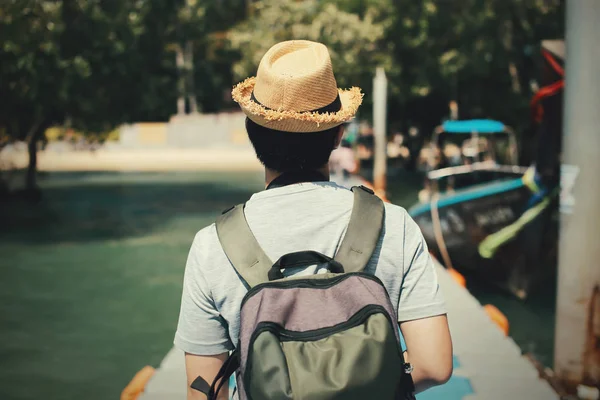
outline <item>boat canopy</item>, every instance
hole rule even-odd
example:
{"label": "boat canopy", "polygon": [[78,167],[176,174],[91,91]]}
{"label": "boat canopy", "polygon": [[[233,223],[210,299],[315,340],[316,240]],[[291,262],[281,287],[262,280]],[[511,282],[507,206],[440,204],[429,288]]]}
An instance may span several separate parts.
{"label": "boat canopy", "polygon": [[442,126],[443,132],[450,133],[461,133],[470,134],[474,133],[481,134],[486,134],[503,133],[507,130],[504,124],[498,121],[485,119],[476,119],[472,120],[453,120],[444,122]]}

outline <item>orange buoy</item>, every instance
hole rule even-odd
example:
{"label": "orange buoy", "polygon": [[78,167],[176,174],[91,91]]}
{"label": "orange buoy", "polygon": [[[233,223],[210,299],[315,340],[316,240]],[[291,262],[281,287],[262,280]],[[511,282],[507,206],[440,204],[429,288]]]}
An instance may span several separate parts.
{"label": "orange buoy", "polygon": [[485,311],[492,320],[501,330],[507,337],[509,333],[509,323],[507,317],[497,308],[490,304],[484,306]]}
{"label": "orange buoy", "polygon": [[462,287],[466,288],[466,278],[455,269],[453,268],[448,268],[448,271],[452,279]]}
{"label": "orange buoy", "polygon": [[136,373],[136,374],[130,382],[121,393],[120,400],[135,400],[143,393],[147,383],[154,374],[156,370],[150,366],[146,366]]}
{"label": "orange buoy", "polygon": [[[448,267],[450,268],[446,268],[451,278],[460,286],[466,288],[466,278],[454,268]],[[431,258],[435,261],[439,263],[441,263],[439,261],[433,253],[431,250],[429,253]]]}

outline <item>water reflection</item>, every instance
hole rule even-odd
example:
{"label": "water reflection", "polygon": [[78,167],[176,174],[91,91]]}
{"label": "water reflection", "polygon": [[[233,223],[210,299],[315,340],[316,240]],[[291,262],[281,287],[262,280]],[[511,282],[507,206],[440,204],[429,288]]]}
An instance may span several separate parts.
{"label": "water reflection", "polygon": [[2,208],[0,218],[3,222],[0,234],[3,240],[40,243],[69,242],[123,238],[133,236],[145,236],[163,228],[172,220],[192,216],[217,216],[218,212],[248,199],[251,194],[262,187],[262,175],[255,173],[228,174],[222,173],[126,173],[104,173],[100,174],[67,173],[50,175],[41,181],[44,199],[39,205],[14,203]]}

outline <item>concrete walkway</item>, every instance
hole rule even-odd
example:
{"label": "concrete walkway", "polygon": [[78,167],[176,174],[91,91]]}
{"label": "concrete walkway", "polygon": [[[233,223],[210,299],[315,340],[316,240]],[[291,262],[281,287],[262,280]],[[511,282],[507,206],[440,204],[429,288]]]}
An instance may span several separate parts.
{"label": "concrete walkway", "polygon": [[[416,396],[418,400],[559,400],[558,396],[547,383],[539,378],[537,370],[522,356],[519,348],[512,339],[506,337],[487,315],[479,302],[469,293],[455,282],[444,268],[438,264],[438,274],[441,288],[447,301],[449,323],[453,340],[455,369],[453,376],[447,384],[429,390]],[[183,353],[173,348],[167,355],[147,385],[145,392],[139,400],[186,400],[186,383]]]}
{"label": "concrete walkway", "polygon": [[455,367],[453,376],[447,384],[430,390],[418,396],[419,400],[445,399],[450,400],[507,400],[558,400],[559,396],[553,390],[548,383],[540,379],[536,369],[521,353],[520,349],[510,337],[506,337],[488,316],[478,301],[465,289],[457,284],[443,267],[438,264],[438,274],[441,287],[447,302],[449,323],[453,342]]}

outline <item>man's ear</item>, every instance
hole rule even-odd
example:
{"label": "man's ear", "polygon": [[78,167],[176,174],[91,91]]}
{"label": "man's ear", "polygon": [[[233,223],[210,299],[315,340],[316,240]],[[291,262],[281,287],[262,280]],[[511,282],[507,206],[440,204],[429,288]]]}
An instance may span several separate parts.
{"label": "man's ear", "polygon": [[337,148],[340,146],[344,133],[345,130],[343,125],[340,125],[339,128],[338,134],[337,134],[335,142],[335,148]]}

